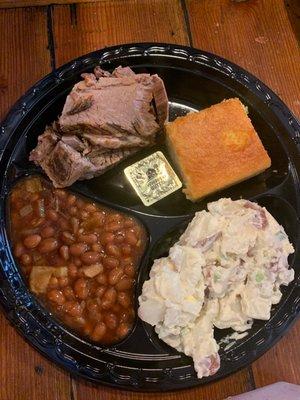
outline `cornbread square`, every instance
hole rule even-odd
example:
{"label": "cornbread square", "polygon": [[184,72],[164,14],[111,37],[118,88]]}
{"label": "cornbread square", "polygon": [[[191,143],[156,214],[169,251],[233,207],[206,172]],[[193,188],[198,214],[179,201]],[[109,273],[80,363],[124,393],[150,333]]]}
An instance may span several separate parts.
{"label": "cornbread square", "polygon": [[190,113],[183,117],[179,117],[174,121],[166,124],[166,132],[167,142],[173,158],[180,171],[185,184],[183,191],[188,199],[196,201],[207,195],[225,188],[261,173],[271,165],[271,161],[247,114],[246,109],[239,99],[232,98],[198,112]]}

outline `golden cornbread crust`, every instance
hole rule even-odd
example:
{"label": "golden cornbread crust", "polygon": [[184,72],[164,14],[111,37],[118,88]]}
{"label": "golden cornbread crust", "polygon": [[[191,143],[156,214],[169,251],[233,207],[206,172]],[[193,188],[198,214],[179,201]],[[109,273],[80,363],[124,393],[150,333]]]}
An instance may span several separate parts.
{"label": "golden cornbread crust", "polygon": [[191,113],[172,122],[166,124],[166,130],[167,142],[175,161],[181,172],[186,188],[183,190],[189,200],[196,201],[207,195],[220,190],[256,175],[271,166],[271,160],[263,146],[259,137],[246,113],[245,108],[239,99],[232,98],[210,107],[199,112]]}

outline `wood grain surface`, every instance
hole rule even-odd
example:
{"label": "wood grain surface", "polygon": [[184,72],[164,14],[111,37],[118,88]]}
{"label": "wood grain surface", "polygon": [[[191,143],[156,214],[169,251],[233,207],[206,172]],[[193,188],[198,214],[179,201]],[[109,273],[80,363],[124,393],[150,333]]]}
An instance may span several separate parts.
{"label": "wood grain surface", "polygon": [[[268,84],[290,107],[296,115],[300,116],[300,55],[297,40],[299,24],[297,0],[250,0],[243,2],[228,0],[71,0],[48,1],[44,0],[0,0],[0,119],[17,98],[37,80],[50,71],[51,67],[58,66],[75,57],[102,47],[127,42],[156,41],[186,44],[216,53],[244,67]],[[281,380],[300,384],[300,322],[296,323],[292,329],[281,341],[250,367],[217,382],[192,389],[162,394],[143,394],[92,385],[82,380],[73,378],[44,358],[24,341],[0,313],[0,400],[117,400],[121,399],[208,400],[222,400],[226,397]],[[34,5],[39,7],[2,9],[1,7],[18,7],[23,5]]]}
{"label": "wood grain surface", "polygon": [[[245,2],[234,2],[230,0],[220,0],[216,1],[206,0],[199,1],[195,0],[187,0],[187,7],[192,37],[193,46],[218,54],[240,65],[259,78],[276,92],[299,117],[300,113],[300,52],[296,37],[290,23],[287,11],[282,0],[249,0]],[[205,21],[205,24],[200,24],[199,21]]]}
{"label": "wood grain surface", "polygon": [[71,381],[68,373],[63,371],[42,356],[27,343],[24,340],[8,322],[1,312],[0,315],[0,400],[70,400],[71,390]]}
{"label": "wood grain surface", "polygon": [[10,107],[24,91],[44,75],[50,72],[50,55],[47,48],[48,44],[47,27],[47,17],[46,8],[43,7],[39,8],[13,9],[0,10],[0,38],[1,44],[0,49],[1,53],[0,58],[0,121],[4,116]]}
{"label": "wood grain surface", "polygon": [[78,56],[97,49],[116,44],[134,42],[159,41],[183,44],[188,44],[188,39],[185,27],[184,17],[179,0],[115,0],[69,6],[55,6],[53,11],[54,23],[53,27],[56,63],[58,66]]}
{"label": "wood grain surface", "polygon": [[278,344],[271,349],[263,356],[258,360],[252,364],[253,375],[256,387],[260,387],[280,381],[284,381],[297,384],[300,384],[300,348],[299,344],[300,338],[300,320],[295,325],[281,340]]}
{"label": "wood grain surface", "polygon": [[32,6],[32,7],[49,5],[64,4],[89,3],[87,2],[97,2],[108,1],[106,0],[52,0],[54,1],[48,0],[0,0],[0,8],[10,8],[23,7],[27,7]]}
{"label": "wood grain surface", "polygon": [[[197,399],[202,400],[222,400],[229,396],[235,395],[253,389],[251,382],[250,372],[247,368],[241,371],[228,377],[214,383],[186,390],[176,391],[164,393],[137,393],[105,387],[101,387],[101,400],[115,400],[119,399],[130,400],[193,400]],[[74,397],[77,400],[95,400],[99,394],[99,386],[95,386],[80,380],[74,380],[72,385]]]}

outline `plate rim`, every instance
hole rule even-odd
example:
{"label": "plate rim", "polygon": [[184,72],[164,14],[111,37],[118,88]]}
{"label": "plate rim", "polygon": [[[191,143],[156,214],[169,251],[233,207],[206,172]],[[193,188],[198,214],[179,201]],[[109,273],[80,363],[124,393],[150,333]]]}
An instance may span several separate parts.
{"label": "plate rim", "polygon": [[[71,73],[73,69],[79,65],[89,65],[91,60],[97,60],[97,64],[113,60],[127,58],[131,56],[150,56],[149,60],[151,65],[151,56],[156,56],[166,55],[184,59],[198,65],[205,65],[215,69],[237,80],[263,101],[274,113],[285,127],[293,141],[298,154],[300,150],[300,124],[296,117],[279,97],[270,88],[249,72],[236,64],[212,53],[185,46],[173,44],[145,42],[146,43],[130,43],[101,49],[88,53],[70,61],[46,75],[25,92],[10,109],[0,126],[0,167],[2,163],[6,142],[29,110],[46,94],[43,90],[49,81],[58,84],[64,80],[64,75]],[[9,298],[5,300],[5,296],[0,296],[0,302],[5,311],[4,313],[14,326],[30,344],[47,358],[74,374],[94,382],[128,390],[151,391],[158,391],[182,389],[199,385],[222,378],[248,365],[248,361],[241,361],[239,366],[217,378],[196,380],[173,387],[162,388],[159,382],[158,387],[128,386],[113,382],[98,380],[83,372],[84,367],[71,371],[65,360],[60,358],[56,352],[50,356],[34,336],[30,336],[17,317],[16,309],[23,305],[10,304]],[[272,339],[270,344],[265,345],[263,350],[253,350],[256,355],[252,358],[252,362],[274,345],[283,335],[296,321],[300,308],[300,301],[293,305],[292,312],[287,317],[283,324],[278,328],[279,332]],[[289,294],[288,300],[297,288],[300,297],[300,278]],[[1,267],[0,272],[0,293],[4,294],[1,276],[3,272]],[[0,184],[2,187],[2,176],[0,176]],[[7,280],[4,275],[3,281]],[[171,379],[169,384],[173,385]],[[2,237],[1,233],[0,242]]]}

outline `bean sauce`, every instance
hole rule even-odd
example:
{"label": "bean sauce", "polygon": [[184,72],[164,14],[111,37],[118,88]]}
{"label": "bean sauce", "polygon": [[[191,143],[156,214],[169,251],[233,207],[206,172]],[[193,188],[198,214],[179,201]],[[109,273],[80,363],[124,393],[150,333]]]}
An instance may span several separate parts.
{"label": "bean sauce", "polygon": [[92,340],[107,345],[115,343],[124,338],[131,330],[135,316],[133,301],[136,272],[147,241],[145,230],[137,220],[127,215],[86,200],[65,190],[56,189],[47,181],[38,177],[29,177],[19,182],[13,189],[9,198],[9,204],[11,224],[11,237],[14,254],[29,284],[30,288],[52,313],[66,325]]}

